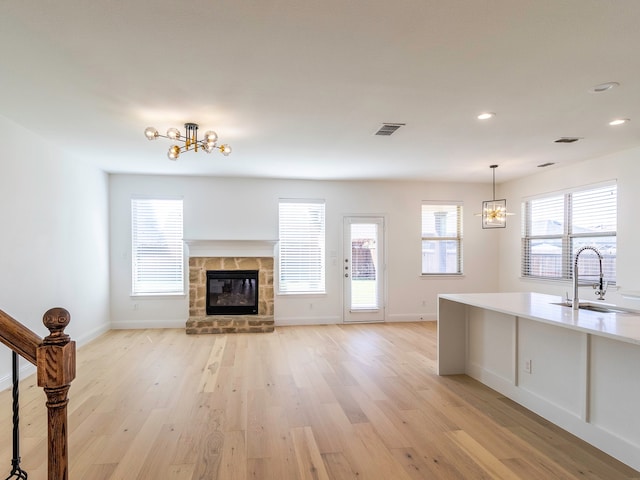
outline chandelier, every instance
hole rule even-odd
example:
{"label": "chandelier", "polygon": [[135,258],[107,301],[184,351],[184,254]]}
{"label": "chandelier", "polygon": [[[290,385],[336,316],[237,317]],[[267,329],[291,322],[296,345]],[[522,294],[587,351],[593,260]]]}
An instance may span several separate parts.
{"label": "chandelier", "polygon": [[198,124],[194,123],[184,123],[185,132],[184,135],[176,128],[168,128],[166,135],[161,135],[156,128],[152,127],[146,128],[144,133],[148,140],[154,140],[161,137],[183,143],[180,145],[175,144],[170,147],[167,154],[168,158],[175,161],[181,153],[191,150],[197,152],[199,148],[209,153],[215,150],[219,150],[223,155],[228,156],[232,150],[228,144],[217,145],[218,137],[217,133],[211,130],[205,131],[203,139],[198,139]]}
{"label": "chandelier", "polygon": [[506,217],[514,214],[507,212],[506,199],[495,199],[495,170],[499,165],[491,165],[490,167],[493,173],[493,193],[492,200],[484,201],[482,203],[482,212],[475,215],[482,217],[482,227],[486,229],[489,228],[506,228]]}

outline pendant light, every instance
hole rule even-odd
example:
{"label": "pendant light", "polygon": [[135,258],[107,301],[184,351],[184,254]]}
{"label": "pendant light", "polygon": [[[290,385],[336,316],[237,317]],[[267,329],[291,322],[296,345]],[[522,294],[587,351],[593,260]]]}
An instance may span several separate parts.
{"label": "pendant light", "polygon": [[492,181],[493,191],[492,200],[482,201],[482,212],[475,216],[482,216],[482,229],[499,228],[506,228],[506,217],[514,214],[507,212],[506,199],[495,199],[495,170],[499,165],[491,165],[490,167],[493,173],[493,183]]}

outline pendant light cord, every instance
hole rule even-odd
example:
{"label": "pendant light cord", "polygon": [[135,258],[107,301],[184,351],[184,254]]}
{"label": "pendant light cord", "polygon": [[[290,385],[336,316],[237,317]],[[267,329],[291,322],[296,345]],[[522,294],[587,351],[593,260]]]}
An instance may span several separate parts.
{"label": "pendant light cord", "polygon": [[490,168],[492,169],[493,173],[493,201],[495,201],[495,171],[498,166],[499,165],[491,165]]}
{"label": "pendant light cord", "polygon": [[493,199],[495,202],[495,168],[493,168]]}

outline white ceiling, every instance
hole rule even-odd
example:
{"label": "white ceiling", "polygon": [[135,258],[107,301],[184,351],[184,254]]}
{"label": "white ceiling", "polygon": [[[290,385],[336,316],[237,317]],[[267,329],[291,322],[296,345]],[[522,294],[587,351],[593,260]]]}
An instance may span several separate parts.
{"label": "white ceiling", "polygon": [[[497,181],[533,174],[547,161],[562,165],[640,145],[640,0],[605,0],[171,0],[0,0],[0,114],[22,125],[83,162],[92,162],[110,172],[329,179],[425,179],[441,181],[491,181],[490,164],[498,164]],[[144,127],[155,126],[162,132],[187,121],[199,123],[202,130],[216,129],[222,142],[233,145],[232,156],[189,152],[173,162],[166,158],[169,140],[146,141]],[[390,138],[372,135],[383,122],[407,123]],[[591,86],[608,81],[620,82],[620,87],[602,94],[590,93]],[[630,124],[611,128],[607,122],[616,117],[631,118]],[[562,136],[584,137],[574,145],[553,143]],[[493,120],[481,122],[475,116],[482,111],[497,112]]]}

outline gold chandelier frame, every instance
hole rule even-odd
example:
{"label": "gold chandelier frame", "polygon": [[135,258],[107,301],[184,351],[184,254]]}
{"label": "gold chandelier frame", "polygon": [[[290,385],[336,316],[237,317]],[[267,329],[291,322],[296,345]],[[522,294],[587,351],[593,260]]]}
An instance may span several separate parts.
{"label": "gold chandelier frame", "polygon": [[199,149],[209,153],[217,150],[227,157],[232,151],[231,147],[227,144],[218,145],[218,136],[216,132],[212,130],[206,131],[202,139],[198,139],[198,134],[199,124],[188,122],[183,125],[185,130],[183,135],[178,128],[168,128],[166,135],[161,135],[155,127],[149,127],[145,129],[145,135],[148,140],[154,140],[160,137],[167,138],[176,142],[181,142],[182,145],[175,144],[169,147],[167,155],[170,160],[176,160],[183,153],[191,150],[197,152]]}

